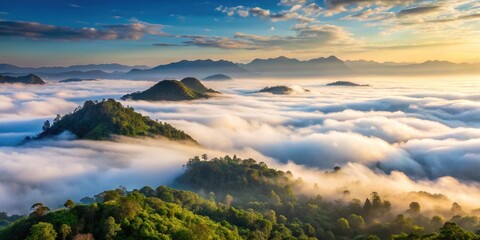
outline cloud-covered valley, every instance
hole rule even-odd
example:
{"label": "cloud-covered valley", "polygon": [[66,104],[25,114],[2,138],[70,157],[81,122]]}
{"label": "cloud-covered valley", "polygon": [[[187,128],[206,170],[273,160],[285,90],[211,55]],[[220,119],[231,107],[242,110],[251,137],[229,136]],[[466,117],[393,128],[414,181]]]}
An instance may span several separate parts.
{"label": "cloud-covered valley", "polygon": [[[150,87],[154,82],[114,80],[63,84],[52,82],[43,87],[32,87],[9,85],[0,85],[0,197],[0,211],[25,212],[32,203],[41,201],[56,207],[70,197],[75,200],[123,185],[130,189],[150,185],[169,184],[182,170],[182,165],[191,157],[205,153],[212,157],[228,154],[255,158],[281,170],[289,170],[311,183],[318,183],[322,194],[333,199],[341,196],[341,192],[348,188],[353,197],[364,198],[374,190],[387,197],[403,193],[422,191],[440,193],[470,209],[479,207],[475,201],[480,197],[480,178],[476,171],[480,166],[480,96],[477,92],[480,87],[473,78],[445,79],[374,79],[348,79],[355,82],[368,83],[373,87],[325,87],[326,83],[335,81],[331,79],[278,80],[274,79],[246,79],[222,82],[207,82],[208,86],[225,93],[221,97],[189,102],[143,102],[123,101],[122,103],[151,118],[165,121],[186,132],[199,142],[202,147],[188,146],[156,139],[132,139],[120,138],[113,142],[101,142],[68,140],[69,136],[58,139],[16,146],[24,137],[40,131],[43,121],[71,111],[88,99],[118,98],[124,94]],[[312,91],[284,96],[254,93],[257,89],[276,84],[299,85]],[[325,176],[324,171],[330,171],[336,166],[342,167],[341,174]],[[392,199],[394,204],[405,204],[400,200]]]}

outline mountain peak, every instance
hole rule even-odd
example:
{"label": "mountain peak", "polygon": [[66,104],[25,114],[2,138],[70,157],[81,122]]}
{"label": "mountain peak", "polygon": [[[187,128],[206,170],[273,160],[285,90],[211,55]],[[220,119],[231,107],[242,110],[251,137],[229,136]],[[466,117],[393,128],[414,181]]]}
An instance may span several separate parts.
{"label": "mountain peak", "polygon": [[188,87],[199,93],[203,94],[212,93],[219,93],[215,91],[206,87],[197,79],[193,77],[189,77],[182,79],[180,82],[184,84]]}
{"label": "mountain peak", "polygon": [[335,56],[331,55],[331,56],[324,58],[326,57],[314,58],[316,59],[311,59],[305,62],[314,62],[331,63],[344,63],[344,62]]}
{"label": "mountain peak", "polygon": [[288,63],[293,64],[301,62],[298,59],[285,57],[286,56],[280,56],[275,58],[261,59],[257,58],[249,63],[245,65],[250,66],[257,64],[277,64]]}
{"label": "mountain peak", "polygon": [[219,93],[211,89],[206,88],[198,79],[189,77],[191,78],[186,78],[181,81],[173,80],[164,80],[159,82],[150,88],[142,92],[137,92],[125,95],[121,98],[124,100],[134,100],[157,101],[176,101],[191,100],[203,98],[208,98],[208,93]]}
{"label": "mountain peak", "polygon": [[455,64],[453,63],[448,61],[436,60],[429,60],[424,62],[421,64],[428,65],[434,65],[449,64]]}
{"label": "mountain peak", "polygon": [[331,60],[342,61],[340,59],[333,55],[330,56],[325,59]]}
{"label": "mountain peak", "polygon": [[269,58],[269,60],[290,60],[292,59],[285,56],[280,56],[276,58]]}

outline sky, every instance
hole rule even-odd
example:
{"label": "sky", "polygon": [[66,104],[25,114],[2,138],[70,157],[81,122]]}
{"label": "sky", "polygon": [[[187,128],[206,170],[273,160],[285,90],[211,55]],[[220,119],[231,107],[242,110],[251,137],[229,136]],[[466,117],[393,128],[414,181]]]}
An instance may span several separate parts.
{"label": "sky", "polygon": [[153,66],[183,59],[225,59],[237,62],[248,62],[256,58],[266,58],[284,56],[305,59],[334,55],[342,59],[362,59],[379,61],[412,62],[422,62],[428,60],[443,60],[455,62],[480,62],[480,30],[478,26],[480,19],[480,0],[263,0],[259,1],[225,0],[179,0],[175,1],[153,0],[134,1],[80,0],[67,1],[63,0],[0,0],[0,62],[26,66],[52,66],[95,63],[120,63],[132,65],[142,64]]}

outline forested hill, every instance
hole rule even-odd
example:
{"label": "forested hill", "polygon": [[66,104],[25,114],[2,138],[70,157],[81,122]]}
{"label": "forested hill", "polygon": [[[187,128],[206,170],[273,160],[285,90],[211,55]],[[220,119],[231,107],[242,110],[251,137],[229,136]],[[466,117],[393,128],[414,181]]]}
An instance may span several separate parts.
{"label": "forested hill", "polygon": [[[161,186],[157,188],[144,187],[139,190],[127,191],[122,188],[103,192],[91,198],[83,198],[80,204],[69,200],[65,202],[65,208],[52,211],[41,203],[34,204],[30,216],[20,219],[0,232],[0,239],[127,239],[266,239],[276,239],[377,240],[381,239],[404,240],[426,239],[433,240],[471,240],[480,239],[474,232],[480,228],[478,217],[470,216],[459,210],[460,206],[454,204],[455,215],[447,220],[437,216],[430,217],[423,215],[420,204],[414,202],[407,204],[405,212],[394,214],[388,201],[382,200],[378,194],[374,193],[362,203],[358,200],[354,199],[348,203],[323,201],[320,196],[311,197],[290,191],[302,183],[289,173],[275,170],[252,159],[241,159],[229,156],[209,160],[193,157],[185,166],[185,174],[180,177],[177,182],[191,189],[197,189],[199,193]],[[251,197],[244,196],[250,192]]]}
{"label": "forested hill", "polygon": [[206,87],[197,79],[192,77],[188,77],[180,81],[174,80],[164,80],[159,82],[153,86],[146,90],[141,92],[136,92],[125,95],[121,98],[124,100],[133,100],[156,101],[182,101],[208,98],[214,96],[211,94],[220,94],[216,90],[210,89]]}
{"label": "forested hill", "polygon": [[185,172],[181,176],[177,178],[175,183],[177,187],[198,192],[215,192],[220,200],[227,195],[234,195],[236,204],[246,204],[250,202],[259,202],[281,201],[280,199],[276,200],[271,198],[281,197],[285,198],[284,201],[295,201],[296,197],[294,193],[295,185],[299,183],[294,180],[293,174],[269,168],[264,162],[257,163],[254,159],[243,159],[227,156],[224,158],[215,158],[205,162],[206,157],[202,160],[198,157],[190,159],[185,166]]}
{"label": "forested hill", "polygon": [[12,83],[31,84],[42,85],[46,83],[41,79],[41,78],[36,75],[32,74],[28,74],[30,75],[14,77],[15,76],[8,76],[0,75],[0,84],[3,83]]}
{"label": "forested hill", "polygon": [[35,138],[41,139],[58,135],[66,131],[73,133],[80,139],[101,140],[109,139],[113,135],[119,135],[133,137],[143,136],[152,137],[162,136],[172,140],[181,140],[194,141],[189,135],[182,131],[175,128],[167,123],[157,122],[134,111],[133,108],[121,106],[122,104],[112,99],[108,99],[100,102],[86,101],[83,106],[72,113],[68,114],[63,117],[59,116],[54,120],[52,126],[49,121],[44,124],[43,131]]}

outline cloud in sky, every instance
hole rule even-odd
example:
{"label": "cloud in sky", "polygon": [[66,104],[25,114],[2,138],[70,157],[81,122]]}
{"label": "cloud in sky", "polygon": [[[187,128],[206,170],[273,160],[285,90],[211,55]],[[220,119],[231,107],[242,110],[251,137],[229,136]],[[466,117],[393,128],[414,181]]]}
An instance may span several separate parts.
{"label": "cloud in sky", "polygon": [[[460,0],[452,1],[436,0],[432,1],[422,0],[325,0],[325,8],[307,1],[291,1],[285,0],[278,3],[279,7],[284,9],[275,11],[271,9],[254,6],[220,6],[215,9],[230,17],[237,16],[241,18],[252,17],[274,21],[293,21],[292,25],[297,23],[311,27],[321,25],[330,25],[350,31],[353,38],[359,40],[342,52],[362,52],[371,51],[375,45],[379,49],[388,50],[380,46],[391,45],[389,46],[401,45],[412,51],[416,51],[420,48],[433,48],[431,43],[448,46],[456,40],[452,37],[445,38],[445,32],[453,32],[447,36],[463,36],[461,45],[474,44],[479,34],[470,23],[479,19],[477,9],[474,4],[475,0]],[[208,39],[208,44],[195,44],[195,41],[190,41],[191,44],[199,46],[219,46],[225,49],[266,49],[248,41],[237,40],[222,36]],[[370,30],[370,35],[363,32],[359,32],[357,27],[354,32],[350,26],[354,21],[366,22],[361,27]],[[302,50],[305,46],[300,40],[289,45]],[[320,48],[324,42],[320,41],[315,46]],[[406,39],[405,34],[412,37]],[[283,35],[285,39],[289,35]],[[272,40],[276,37],[270,36]]]}
{"label": "cloud in sky", "polygon": [[[348,188],[354,197],[364,198],[370,191],[379,191],[382,196],[398,196],[413,191],[425,191],[444,194],[452,200],[473,208],[480,195],[476,171],[480,152],[479,96],[477,87],[472,87],[473,79],[458,80],[446,92],[441,83],[446,79],[427,79],[421,82],[411,80],[365,79],[361,82],[372,84],[371,89],[359,88],[323,87],[328,80],[294,80],[312,92],[282,96],[251,93],[267,85],[284,84],[290,80],[268,80],[262,81],[245,79],[231,82],[209,82],[209,86],[224,92],[224,97],[192,102],[164,102],[156,103],[127,101],[123,103],[152,118],[168,122],[192,135],[203,147],[184,146],[157,140],[135,140],[122,138],[115,142],[70,141],[64,140],[38,142],[20,147],[0,146],[0,205],[13,211],[25,211],[33,202],[42,201],[53,207],[63,203],[67,198],[79,198],[122,185],[132,188],[147,185],[167,184],[182,170],[181,166],[189,157],[207,152],[212,157],[227,154],[236,154],[243,157],[253,157],[285,170],[289,169],[311,182],[323,183],[322,195],[335,199],[338,193]],[[68,84],[50,83],[41,88],[28,86],[0,86],[1,103],[0,114],[0,144],[13,145],[13,140],[39,131],[42,121],[53,118],[56,113],[66,114],[87,99],[118,98],[126,93],[148,88],[154,83],[145,81],[106,80]],[[343,175],[332,178],[321,174],[335,166],[342,166]],[[399,198],[396,204],[402,205]]]}
{"label": "cloud in sky", "polygon": [[31,39],[45,39],[70,41],[89,40],[137,40],[147,34],[161,36],[166,36],[161,30],[164,26],[160,25],[151,24],[132,19],[130,24],[102,25],[98,28],[80,28],[64,27],[52,25],[48,25],[36,22],[12,21],[8,21],[4,20],[0,21],[0,36],[15,37],[21,37]]}
{"label": "cloud in sky", "polygon": [[303,5],[307,3],[307,0],[281,0],[279,4],[282,5],[290,6],[299,5]]}
{"label": "cloud in sky", "polygon": [[374,21],[383,20],[397,16],[394,12],[386,11],[386,9],[382,7],[377,7],[375,8],[370,8],[365,10],[358,13],[348,15],[342,18],[342,20],[349,20],[368,21]]}
{"label": "cloud in sky", "polygon": [[[303,15],[297,12],[304,7],[300,5],[294,5],[291,9],[275,13],[270,10],[257,7],[250,7],[252,8],[241,6],[232,7],[228,7],[220,6],[215,9],[230,16],[237,15],[241,17],[245,17],[254,16],[263,18],[271,20],[272,22],[292,20],[295,20],[299,22],[316,22],[316,19],[313,18],[306,15]],[[308,10],[312,12],[316,5],[309,5]]]}
{"label": "cloud in sky", "polygon": [[461,15],[451,18],[453,17],[440,18],[442,19],[429,20],[429,22],[450,22],[462,20],[474,20],[478,18],[480,18],[480,13],[473,13],[471,14]]}
{"label": "cloud in sky", "polygon": [[397,6],[406,6],[415,3],[425,1],[423,0],[325,0],[325,4],[327,8],[335,13],[347,11],[359,11],[367,7],[376,6],[381,6],[391,8]]}
{"label": "cloud in sky", "polygon": [[71,3],[73,4],[69,4],[68,6],[74,8],[82,8],[82,6],[75,4]]}
{"label": "cloud in sky", "polygon": [[441,7],[439,6],[420,6],[418,7],[410,8],[401,10],[398,14],[400,17],[408,15],[418,15],[431,13],[441,11]]}
{"label": "cloud in sky", "polygon": [[[44,9],[31,15],[14,7],[9,15],[1,15],[0,28],[0,42],[11,46],[0,58],[2,62],[8,62],[16,64],[25,63],[39,65],[45,57],[55,53],[58,65],[70,60],[73,65],[88,60],[87,56],[95,57],[95,61],[122,61],[122,63],[135,64],[134,60],[142,59],[142,64],[149,64],[147,61],[157,59],[160,53],[168,52],[168,61],[183,58],[177,47],[187,44],[201,48],[190,48],[192,55],[210,58],[227,58],[237,61],[258,57],[265,58],[280,54],[298,58],[314,58],[316,53],[336,55],[344,59],[363,59],[379,61],[426,61],[432,54],[438,59],[459,62],[479,62],[478,57],[471,49],[477,48],[480,35],[476,28],[480,19],[478,11],[479,7],[477,0],[339,0],[314,1],[294,0],[276,0],[278,1],[245,2],[239,3],[227,2],[203,4],[197,3],[196,8],[180,8],[177,3],[156,7],[162,3],[154,1],[140,5],[119,6],[113,11],[102,6],[92,7],[88,4],[74,3],[82,7],[75,8],[66,3],[58,7],[70,14],[63,20],[53,18],[48,20],[41,17],[47,14],[61,15],[56,8]],[[347,31],[355,42],[347,47],[331,47],[321,40],[306,45],[304,40],[298,40],[293,27],[298,24],[309,27],[330,25]],[[73,60],[65,53],[65,49],[75,52],[83,52],[82,60]],[[256,39],[240,37],[243,35],[271,38],[267,41],[273,45],[264,44]],[[108,47],[99,48],[93,40],[111,40]],[[382,47],[385,46],[405,46],[402,52],[398,49]],[[266,50],[259,53],[262,56],[254,56],[254,51],[243,50]],[[235,27],[226,28],[222,25],[227,21]],[[150,9],[161,9],[157,11],[142,11],[142,7]],[[146,22],[127,20],[133,17],[141,19]],[[60,44],[48,44],[48,42],[62,40]],[[234,54],[223,49],[237,49]],[[133,51],[141,46],[148,50]],[[276,31],[267,31],[273,26]],[[125,40],[140,40],[126,43]],[[134,11],[142,15],[131,15]],[[193,36],[185,39],[180,36]],[[28,48],[36,51],[26,52]],[[83,42],[79,45],[75,45],[79,41]],[[218,48],[213,50],[205,47]],[[236,38],[235,33],[241,34]],[[454,46],[452,42],[459,43]]]}
{"label": "cloud in sky", "polygon": [[184,46],[188,46],[186,45],[178,44],[162,43],[154,43],[153,46],[164,47],[171,47]]}
{"label": "cloud in sky", "polygon": [[291,28],[295,33],[295,35],[289,36],[264,36],[242,33],[236,33],[233,38],[225,37],[195,36],[181,36],[186,38],[190,38],[190,40],[184,42],[184,44],[202,47],[208,47],[226,49],[241,49],[252,50],[278,48],[282,49],[303,48],[316,49],[329,46],[340,45],[348,45],[355,42],[350,33],[341,27],[333,25],[317,25],[297,24]]}

